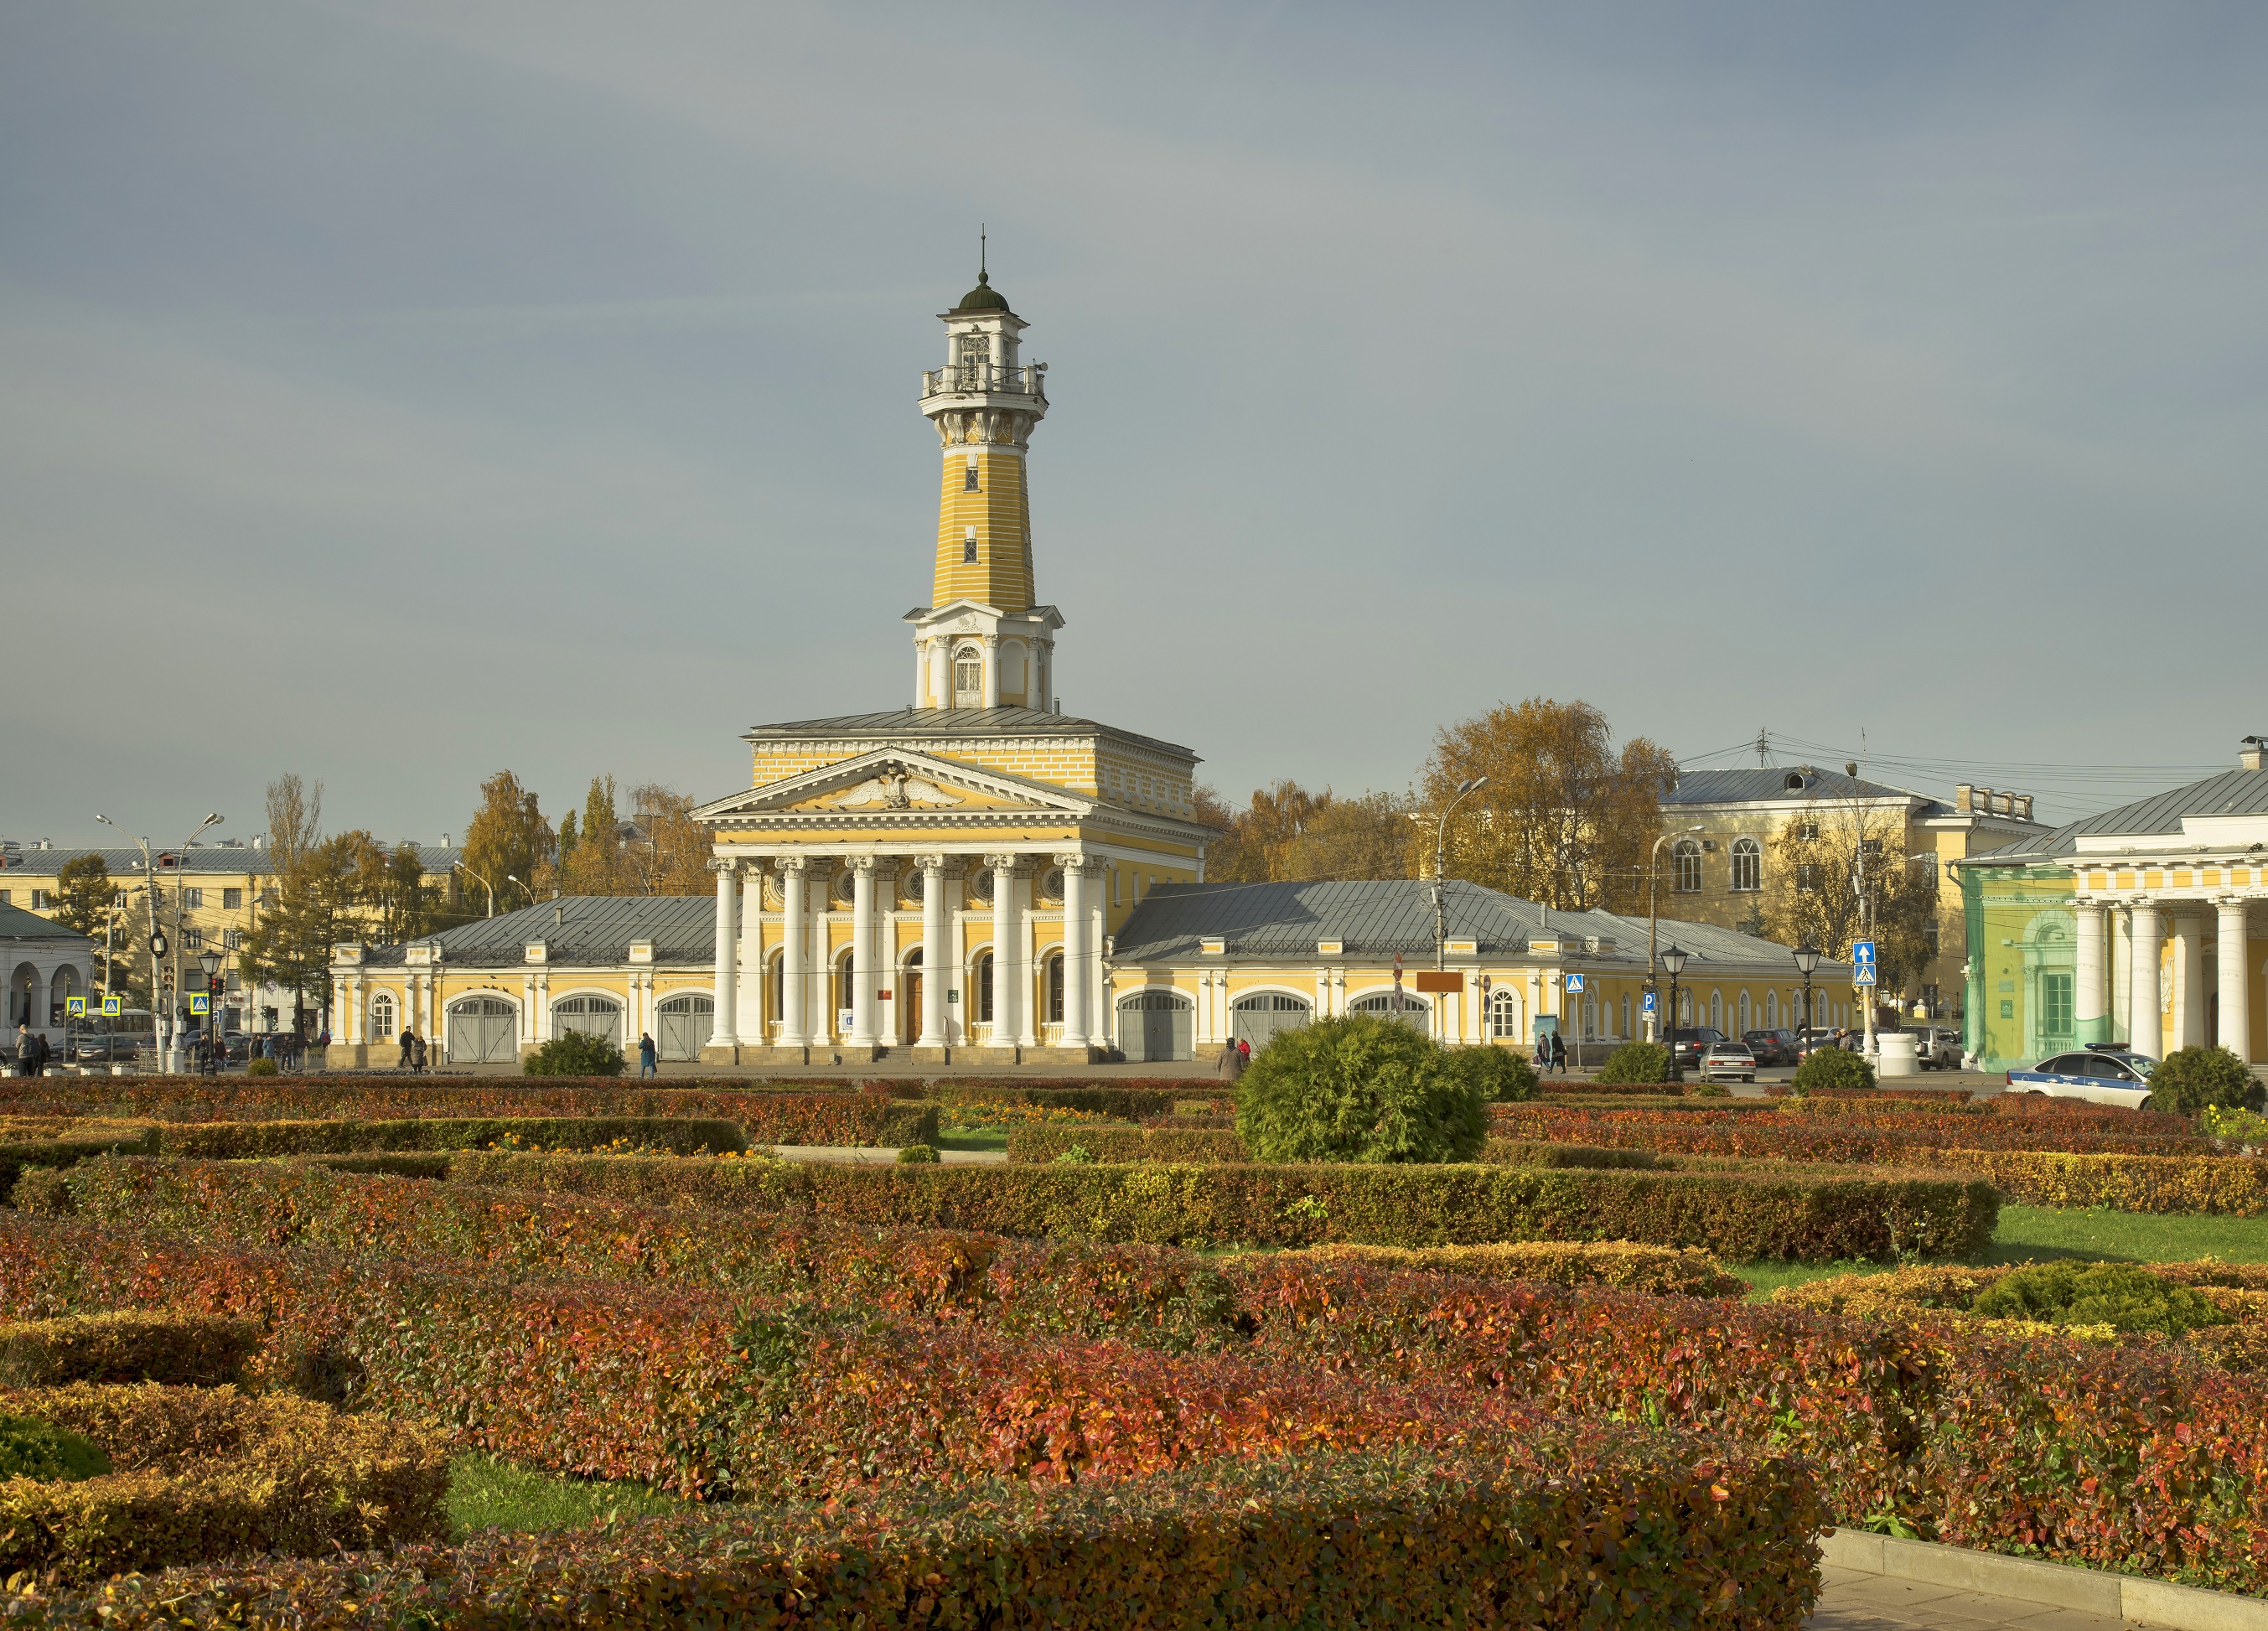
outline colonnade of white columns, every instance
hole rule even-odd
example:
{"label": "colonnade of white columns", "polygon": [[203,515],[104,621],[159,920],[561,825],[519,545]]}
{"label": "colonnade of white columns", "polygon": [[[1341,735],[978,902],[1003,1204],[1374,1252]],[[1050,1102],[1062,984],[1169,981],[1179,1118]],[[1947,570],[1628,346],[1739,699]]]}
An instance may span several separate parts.
{"label": "colonnade of white columns", "polygon": [[[994,972],[990,1045],[1028,1048],[1040,1045],[1049,1024],[1035,982],[1038,920],[1035,878],[1049,862],[1062,868],[1064,978],[1059,1047],[1083,1049],[1105,1036],[1099,993],[1101,941],[1095,863],[1079,851],[1036,856],[1007,851],[968,857],[943,852],[902,856],[857,855],[841,857],[852,879],[850,1018],[843,1040],[853,1049],[895,1044],[907,1018],[918,1025],[916,1048],[976,1044],[981,991],[963,977],[962,944],[989,915]],[[828,857],[795,856],[718,858],[714,1014],[709,1047],[722,1049],[770,1043],[795,1048],[825,1045],[837,1032],[826,998],[832,973],[826,910],[812,910],[813,874],[827,872]],[[762,886],[740,876],[770,866],[777,872],[782,897],[777,923],[782,989],[777,1036],[763,1037],[761,999],[750,1001],[745,1025],[739,1000],[742,959],[765,944],[760,923],[743,924],[742,891]],[[909,1001],[911,993],[894,991],[893,971],[900,966],[890,910],[902,866],[919,877],[921,990],[917,1015],[894,1004]],[[966,864],[978,863],[990,874],[990,907],[961,914],[955,910]],[[887,1016],[879,995],[890,990],[894,1005]]]}
{"label": "colonnade of white columns", "polygon": [[[2074,903],[2078,930],[2074,969],[2073,1018],[2076,1040],[2082,1044],[2115,1040],[2116,1020],[2123,1020],[2126,1044],[2141,1054],[2159,1057],[2183,1047],[2204,1045],[2209,1032],[2205,970],[2207,911],[2213,915],[2216,1002],[2211,1030],[2218,1043],[2248,1062],[2251,1059],[2247,903],[2242,898],[2225,897],[2212,900],[2184,899],[2167,903],[2143,898],[2118,900],[2083,900]],[[2164,950],[2171,941],[2170,981]]]}

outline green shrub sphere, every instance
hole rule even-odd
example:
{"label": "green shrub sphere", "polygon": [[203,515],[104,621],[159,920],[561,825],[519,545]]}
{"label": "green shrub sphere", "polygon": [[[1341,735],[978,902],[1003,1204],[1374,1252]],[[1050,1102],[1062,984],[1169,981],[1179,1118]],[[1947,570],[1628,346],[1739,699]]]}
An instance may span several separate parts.
{"label": "green shrub sphere", "polygon": [[895,1157],[897,1164],[938,1164],[941,1158],[937,1150],[929,1144],[917,1142],[900,1148]]}
{"label": "green shrub sphere", "polygon": [[1256,1160],[1263,1162],[1459,1162],[1474,1158],[1485,1139],[1488,1113],[1470,1067],[1460,1069],[1448,1051],[1405,1025],[1366,1014],[1327,1018],[1278,1034],[1255,1059],[1236,1086],[1237,1132]]}
{"label": "green shrub sphere", "polygon": [[2150,1108],[2194,1116],[2209,1106],[2225,1109],[2259,1109],[2264,1090],[2249,1068],[2227,1048],[2190,1046],[2176,1050],[2161,1061],[2150,1076]]}
{"label": "green shrub sphere", "polygon": [[39,1480],[76,1481],[108,1473],[113,1469],[107,1457],[87,1438],[29,1417],[0,1413],[0,1480],[20,1477]]}
{"label": "green shrub sphere", "polygon": [[1485,1044],[1447,1050],[1450,1068],[1476,1092],[1484,1103],[1511,1103],[1534,1100],[1538,1091],[1538,1077],[1529,1060],[1516,1047]]}
{"label": "green shrub sphere", "polygon": [[1661,1044],[1632,1040],[1618,1047],[1608,1055],[1595,1079],[1601,1084],[1667,1084],[1669,1080],[1670,1056],[1668,1048]]}
{"label": "green shrub sphere", "polygon": [[2228,1323],[2228,1317],[2200,1292],[2167,1282],[2137,1265],[2109,1263],[2079,1264],[2065,1261],[2029,1266],[2008,1274],[1979,1295],[1969,1311],[1980,1316],[2075,1326],[2108,1326],[2118,1332],[2153,1332],[2174,1337],[2191,1329]]}
{"label": "green shrub sphere", "polygon": [[246,1066],[246,1076],[272,1076],[279,1074],[279,1064],[273,1058],[259,1057],[248,1061]]}
{"label": "green shrub sphere", "polygon": [[523,1074],[533,1076],[615,1076],[623,1071],[625,1061],[620,1050],[601,1040],[582,1032],[570,1032],[546,1041],[524,1061]]}
{"label": "green shrub sphere", "polygon": [[1800,1064],[1792,1079],[1791,1090],[1799,1096],[1818,1091],[1874,1089],[1877,1084],[1874,1068],[1863,1055],[1837,1047],[1825,1047],[1815,1048]]}

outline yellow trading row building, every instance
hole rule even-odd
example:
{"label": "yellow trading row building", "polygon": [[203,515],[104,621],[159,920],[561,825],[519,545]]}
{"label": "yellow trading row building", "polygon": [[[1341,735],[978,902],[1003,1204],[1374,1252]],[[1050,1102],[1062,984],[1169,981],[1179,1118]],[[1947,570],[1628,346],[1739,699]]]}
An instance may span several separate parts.
{"label": "yellow trading row building", "polygon": [[[402,1029],[438,1040],[449,1064],[505,1063],[563,1032],[585,1031],[631,1051],[650,1034],[664,1058],[738,1066],[899,1054],[919,1062],[1189,1059],[1326,1014],[1384,1011],[1459,1044],[1530,1047],[1540,1028],[1604,1041],[1641,1033],[1648,959],[1646,920],[1554,912],[1462,882],[1447,885],[1439,940],[1431,883],[1401,880],[1223,886],[1204,882],[1205,827],[1195,821],[1195,753],[1184,746],[1056,711],[1057,608],[1037,601],[1027,473],[1031,434],[1048,411],[1045,365],[1021,360],[1022,321],[983,276],[944,320],[946,364],[924,373],[920,405],[940,438],[941,491],[931,604],[906,614],[917,658],[910,708],[762,726],[749,731],[749,785],[696,812],[713,837],[715,899],[577,897],[468,924],[406,945],[341,945],[333,962],[333,1066],[383,1066]],[[1786,950],[1727,928],[1680,922],[1660,929],[1690,957],[1680,992],[1689,1020],[1730,1031],[1793,1024],[1799,981]],[[1848,966],[1821,966],[1821,1018],[1848,1019]]]}

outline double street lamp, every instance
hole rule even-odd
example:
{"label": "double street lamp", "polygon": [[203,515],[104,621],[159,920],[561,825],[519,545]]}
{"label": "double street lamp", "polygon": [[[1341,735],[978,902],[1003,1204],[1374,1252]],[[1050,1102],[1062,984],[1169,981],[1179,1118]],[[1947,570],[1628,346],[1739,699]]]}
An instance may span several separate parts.
{"label": "double street lamp", "polygon": [[1674,943],[1660,953],[1660,962],[1670,977],[1669,1020],[1667,1029],[1669,1044],[1669,1079],[1674,1084],[1682,1083],[1682,1073],[1676,1052],[1678,1014],[1678,980],[1690,956]]}
{"label": "double street lamp", "polygon": [[206,1075],[215,1074],[218,1067],[218,1052],[222,1032],[219,1025],[220,1011],[217,981],[218,972],[224,959],[219,951],[209,948],[201,952],[199,960],[206,980],[207,1013],[204,1031],[207,1046]]}

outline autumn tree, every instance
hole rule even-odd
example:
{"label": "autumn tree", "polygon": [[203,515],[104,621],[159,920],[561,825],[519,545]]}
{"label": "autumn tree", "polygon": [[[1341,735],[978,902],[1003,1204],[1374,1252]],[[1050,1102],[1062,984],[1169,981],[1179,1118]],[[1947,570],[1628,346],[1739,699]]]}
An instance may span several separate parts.
{"label": "autumn tree", "polygon": [[644,783],[630,793],[635,835],[624,849],[624,871],[635,886],[634,893],[659,895],[695,895],[711,892],[715,883],[707,868],[713,845],[708,831],[692,819],[695,799],[658,783]]}
{"label": "autumn tree", "polygon": [[556,852],[556,837],[540,810],[537,794],[523,786],[512,772],[503,769],[482,782],[482,803],[467,829],[462,863],[484,898],[491,888],[500,898],[512,891],[512,878],[531,885],[527,892],[531,902],[535,899],[534,882],[539,866],[549,867]]}
{"label": "autumn tree", "polygon": [[1409,878],[1418,875],[1412,866],[1418,829],[1410,819],[1412,802],[1405,797],[1380,792],[1352,797],[1327,796],[1291,846],[1286,876],[1295,880]]}
{"label": "autumn tree", "polygon": [[327,995],[329,966],[335,944],[363,938],[366,928],[360,880],[377,842],[365,832],[353,832],[300,848],[292,864],[280,872],[275,896],[244,937],[239,959],[247,982],[269,981],[294,992],[294,1028],[303,1033],[306,1031],[306,992],[310,987]]}
{"label": "autumn tree", "polygon": [[1836,960],[1848,959],[1852,941],[1871,937],[1876,943],[1878,992],[1902,995],[1933,955],[1929,934],[1939,916],[1938,876],[1933,863],[1915,863],[1907,856],[1904,812],[1852,800],[1815,800],[1784,826],[1772,842],[1761,914],[1768,937],[1791,946],[1809,944]]}
{"label": "autumn tree", "polygon": [[1445,864],[1449,874],[1565,911],[1635,907],[1648,850],[1660,832],[1660,797],[1675,778],[1675,762],[1667,751],[1641,737],[1616,746],[1605,716],[1587,702],[1532,698],[1516,705],[1501,704],[1482,715],[1443,729],[1422,775],[1421,810],[1437,812],[1447,807],[1460,783],[1484,775],[1488,783],[1461,804],[1448,827]]}
{"label": "autumn tree", "polygon": [[1208,846],[1206,873],[1208,879],[1223,882],[1282,881],[1292,878],[1292,852],[1305,829],[1333,800],[1329,790],[1313,795],[1294,782],[1284,779],[1269,789],[1256,789],[1246,810],[1227,813],[1228,825],[1221,841]]}
{"label": "autumn tree", "polygon": [[404,841],[388,849],[365,833],[355,834],[355,896],[366,910],[374,937],[392,944],[422,937],[434,926],[436,907],[424,879],[424,861],[416,845]]}
{"label": "autumn tree", "polygon": [[[615,895],[638,893],[631,869],[625,864],[621,822],[616,812],[615,778],[609,775],[592,778],[578,829],[571,818],[563,821],[557,872],[561,893],[577,895]],[[571,851],[566,845],[572,839]]]}
{"label": "autumn tree", "polygon": [[[57,904],[54,914],[55,921],[77,933],[88,937],[100,949],[108,942],[115,957],[115,939],[105,933],[114,914],[114,903],[118,891],[101,854],[92,852],[77,856],[64,863],[57,876]],[[112,971],[106,969],[106,985]]]}

